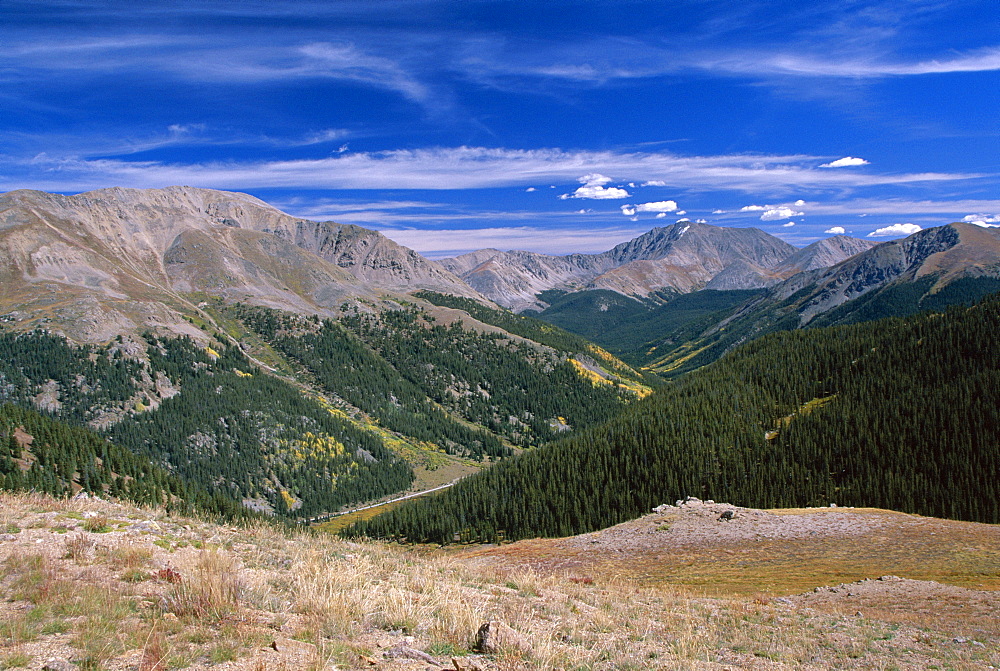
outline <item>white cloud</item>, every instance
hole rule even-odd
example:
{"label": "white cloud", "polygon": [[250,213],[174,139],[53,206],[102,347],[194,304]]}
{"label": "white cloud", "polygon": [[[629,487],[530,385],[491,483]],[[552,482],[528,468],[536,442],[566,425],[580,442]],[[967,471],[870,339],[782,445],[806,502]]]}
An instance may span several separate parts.
{"label": "white cloud", "polygon": [[684,210],[677,210],[676,213],[678,215],[684,215],[688,213]]}
{"label": "white cloud", "polygon": [[614,187],[592,186],[581,186],[568,197],[572,198],[591,199],[603,200],[606,199],[619,199],[628,198],[631,194],[624,189]]}
{"label": "white cloud", "polygon": [[657,219],[661,219],[666,217],[668,213],[664,212],[660,212],[654,217]]}
{"label": "white cloud", "polygon": [[802,207],[807,203],[803,200],[799,199],[794,202],[794,206],[798,207]]}
{"label": "white cloud", "polygon": [[397,226],[393,228],[379,227],[382,233],[396,242],[433,258],[452,256],[484,248],[511,249],[521,249],[550,254],[591,253],[605,251],[646,232],[646,228],[638,227],[578,228],[549,228],[529,226],[496,227],[473,229],[462,228],[428,229]]}
{"label": "white cloud", "polygon": [[706,224],[708,223],[706,219],[698,219],[697,218],[696,223],[702,224]]}
{"label": "white cloud", "polygon": [[869,161],[861,158],[851,157],[843,157],[843,158],[818,166],[824,168],[833,168],[868,165]]}
{"label": "white cloud", "polygon": [[530,193],[531,192],[535,192],[537,189],[534,187],[528,187],[525,191]]}
{"label": "white cloud", "polygon": [[869,233],[867,237],[880,237],[898,235],[910,235],[922,230],[921,226],[910,223],[899,223],[878,229]]}
{"label": "white cloud", "polygon": [[962,221],[984,227],[988,228],[995,227],[1000,227],[1000,214],[995,215],[977,214],[964,216]]}
{"label": "white cloud", "polygon": [[797,212],[787,207],[784,206],[765,210],[759,219],[762,221],[775,221],[803,215],[803,212]]}
{"label": "white cloud", "polygon": [[[349,130],[332,128],[319,131],[306,136],[299,144],[306,145],[319,144],[332,141],[339,140],[351,134]],[[347,150],[347,145],[343,145],[338,152],[342,153]]]}
{"label": "white cloud", "polygon": [[[809,167],[810,156],[742,156],[681,157],[667,153],[630,153],[571,151],[555,149],[517,150],[476,147],[456,147],[374,152],[350,152],[325,158],[276,161],[181,163],[80,158],[82,151],[71,157],[20,158],[0,154],[0,191],[27,188],[61,192],[81,191],[115,185],[148,189],[181,183],[223,189],[286,188],[345,189],[468,189],[531,185],[540,181],[562,183],[580,174],[580,166],[599,166],[614,174],[669,174],[674,188],[730,189],[753,193],[769,190],[779,192],[794,188],[838,188],[964,180],[983,175],[935,173],[878,175]],[[584,184],[580,197],[623,198],[628,195],[624,189]],[[990,209],[994,206],[965,207],[965,212]]]}
{"label": "white cloud", "polygon": [[725,210],[717,209],[712,211],[712,214],[725,214],[726,212]]}
{"label": "white cloud", "polygon": [[789,222],[784,224],[783,223],[782,227],[791,227],[795,226],[795,223],[793,222]]}
{"label": "white cloud", "polygon": [[561,198],[599,199],[597,200],[626,198],[631,195],[624,189],[616,187],[605,187],[604,185],[612,181],[612,179],[604,175],[597,173],[591,173],[579,178],[578,181],[584,185],[578,188],[571,194],[564,194]]}
{"label": "white cloud", "polygon": [[[769,207],[758,205],[750,205],[742,207],[739,211],[742,212],[766,211]],[[718,213],[723,213],[722,211],[718,211]]]}
{"label": "white cloud", "polygon": [[639,186],[645,187],[652,186],[661,187],[666,186],[666,182],[662,180],[652,180],[644,182]]}
{"label": "white cloud", "polygon": [[812,77],[821,76],[858,78],[951,73],[956,72],[979,72],[1000,70],[1000,47],[990,47],[978,51],[940,59],[906,63],[879,62],[873,59],[854,60],[833,58],[823,60],[792,54],[774,53],[766,58],[752,58],[740,54],[731,58],[706,58],[698,65],[707,69],[728,71],[735,73],[764,75],[782,74]]}
{"label": "white cloud", "polygon": [[641,212],[673,212],[677,210],[677,203],[671,199],[666,201],[651,202],[639,204],[635,206],[636,211]]}
{"label": "white cloud", "polygon": [[907,200],[895,198],[873,199],[865,198],[850,200],[837,199],[825,202],[810,202],[809,211],[810,215],[839,216],[856,216],[861,217],[885,215],[899,219],[915,218],[916,216],[931,217],[953,221],[960,220],[969,212],[1000,212],[1000,199],[988,200],[965,199],[955,200]]}
{"label": "white cloud", "polygon": [[824,233],[834,235],[843,235],[847,232],[843,227],[839,226],[834,226],[824,231]]}
{"label": "white cloud", "polygon": [[692,221],[688,218],[684,217],[684,218],[677,219],[675,223],[689,223]]}
{"label": "white cloud", "polygon": [[627,216],[631,216],[641,212],[654,212],[658,213],[656,218],[660,218],[668,212],[676,212],[683,215],[684,211],[677,211],[677,202],[670,200],[667,201],[661,201],[621,206],[622,213]]}
{"label": "white cloud", "polygon": [[591,173],[579,178],[578,181],[585,186],[603,186],[614,180],[604,175],[597,173]]}

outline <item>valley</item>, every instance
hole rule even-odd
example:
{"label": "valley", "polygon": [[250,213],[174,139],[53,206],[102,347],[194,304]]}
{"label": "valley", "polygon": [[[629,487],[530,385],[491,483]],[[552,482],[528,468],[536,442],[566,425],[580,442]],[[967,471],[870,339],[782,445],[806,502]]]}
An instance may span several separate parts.
{"label": "valley", "polygon": [[[0,488],[0,511],[9,529],[0,548],[11,628],[4,630],[3,665],[38,667],[52,654],[95,668],[403,668],[417,660],[467,668],[980,668],[999,661],[1000,632],[987,622],[1000,605],[997,469],[1000,246],[995,230],[954,223],[879,245],[838,235],[796,251],[760,231],[685,224],[659,228],[601,254],[554,257],[487,250],[437,264],[364,228],[292,218],[247,195],[177,187],[150,191],[112,189],[69,197],[23,191],[0,197]],[[112,580],[114,617],[150,631],[146,643],[106,629],[93,616],[67,611],[27,585],[40,576],[85,601],[90,579]],[[217,612],[183,605],[212,570],[241,581]],[[483,648],[476,631],[489,619],[513,629],[506,647]],[[214,627],[225,632],[212,644],[196,633]]]}
{"label": "valley", "polygon": [[1000,30],[996,0],[781,2],[322,0],[109,3],[95,0],[3,0],[0,11],[0,671],[983,671],[1000,669],[1000,133]]}

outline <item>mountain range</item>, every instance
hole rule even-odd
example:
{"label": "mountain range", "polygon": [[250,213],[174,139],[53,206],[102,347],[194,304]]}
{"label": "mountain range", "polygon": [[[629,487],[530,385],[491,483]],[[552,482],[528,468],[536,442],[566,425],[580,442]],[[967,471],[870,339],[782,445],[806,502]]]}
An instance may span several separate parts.
{"label": "mountain range", "polygon": [[184,187],[144,190],[113,188],[69,196],[22,190],[0,195],[0,311],[23,328],[36,326],[56,327],[77,342],[103,342],[123,333],[135,334],[151,325],[169,332],[200,336],[186,318],[204,313],[197,306],[199,292],[305,314],[333,315],[345,301],[377,301],[386,296],[422,288],[479,298],[478,294],[446,269],[374,231],[355,226],[309,221],[287,215],[250,195]]}
{"label": "mountain range", "polygon": [[775,284],[799,272],[832,265],[873,246],[873,242],[840,236],[820,241],[799,249],[756,228],[725,228],[690,222],[682,222],[666,227],[657,228],[601,254],[577,254],[553,256],[521,251],[482,250],[439,261],[441,265],[457,275],[482,294],[499,304],[517,312],[549,307],[537,294],[550,290],[574,291],[604,289],[639,298],[657,297],[659,292],[684,293],[702,289],[726,290],[760,288]]}
{"label": "mountain range", "polygon": [[[22,190],[0,195],[0,403],[44,411],[58,421],[89,428],[146,461],[133,467],[159,473],[156,487],[140,490],[100,466],[100,452],[72,457],[79,468],[53,465],[41,446],[14,446],[0,473],[8,484],[58,493],[115,488],[161,502],[184,491],[216,512],[245,508],[287,517],[325,514],[342,505],[389,496],[409,487],[440,485],[518,453],[623,417],[625,434],[634,431],[625,412],[669,377],[678,377],[768,333],[849,324],[972,302],[1000,289],[1000,230],[954,223],[881,244],[838,235],[798,249],[762,231],[683,222],[650,231],[603,253],[553,256],[521,251],[482,250],[436,263],[368,228],[295,218],[249,195],[184,187],[146,190],[112,188],[69,196]],[[98,439],[73,438],[87,445],[101,445]],[[789,408],[811,402],[798,396]]]}

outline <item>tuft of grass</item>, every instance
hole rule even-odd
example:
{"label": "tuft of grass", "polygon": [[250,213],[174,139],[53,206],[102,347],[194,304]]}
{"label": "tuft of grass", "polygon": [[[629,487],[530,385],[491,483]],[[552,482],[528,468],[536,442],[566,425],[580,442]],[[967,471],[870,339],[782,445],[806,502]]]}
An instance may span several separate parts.
{"label": "tuft of grass", "polygon": [[82,533],[78,533],[64,540],[65,551],[64,558],[72,560],[77,563],[82,563],[88,558],[90,551],[94,546],[94,541]]}
{"label": "tuft of grass", "polygon": [[83,519],[82,526],[84,530],[93,533],[107,533],[113,531],[109,518],[105,515],[101,513]]}
{"label": "tuft of grass", "polygon": [[155,624],[154,627],[147,636],[142,649],[142,654],[138,668],[138,671],[166,671],[169,654],[169,650],[164,637],[161,632],[156,631]]}
{"label": "tuft of grass", "polygon": [[235,661],[239,656],[239,649],[231,642],[226,641],[213,646],[209,653],[209,660],[214,664],[218,664],[231,661]]}
{"label": "tuft of grass", "polygon": [[32,660],[32,657],[23,651],[15,651],[0,658],[0,669],[6,669],[25,668],[29,666]]}
{"label": "tuft of grass", "polygon": [[107,551],[107,561],[114,569],[136,569],[145,567],[149,565],[152,559],[152,549],[135,543],[125,543],[114,547]]}
{"label": "tuft of grass", "polygon": [[153,577],[147,572],[138,568],[130,568],[123,572],[121,578],[124,582],[133,583],[143,582],[151,579]]}
{"label": "tuft of grass", "polygon": [[165,609],[179,617],[211,621],[217,621],[237,613],[240,608],[240,600],[243,588],[238,576],[238,566],[230,555],[214,551],[201,551],[193,575],[176,582],[164,597]]}

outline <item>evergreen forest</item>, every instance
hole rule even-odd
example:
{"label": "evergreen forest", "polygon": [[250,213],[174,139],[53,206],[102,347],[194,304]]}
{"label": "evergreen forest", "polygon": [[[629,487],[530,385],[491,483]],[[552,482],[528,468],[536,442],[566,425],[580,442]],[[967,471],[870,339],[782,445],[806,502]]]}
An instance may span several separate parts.
{"label": "evergreen forest", "polygon": [[448,491],[405,505],[348,529],[347,534],[440,543],[568,535],[596,530],[640,516],[659,504],[692,495],[748,507],[830,506],[873,506],[926,515],[994,523],[1000,522],[1000,446],[995,429],[1000,425],[1000,299],[990,298],[973,306],[849,325],[771,333],[729,352],[717,361],[684,376],[610,420],[466,478]]}
{"label": "evergreen forest", "polygon": [[[377,434],[361,428],[290,383],[260,371],[233,344],[220,340],[205,348],[186,338],[160,338],[146,333],[146,359],[125,354],[125,345],[119,341],[105,347],[76,347],[61,337],[42,332],[16,333],[0,329],[0,401],[22,408],[44,410],[58,426],[97,428],[119,450],[134,455],[149,473],[169,473],[175,482],[171,491],[178,495],[210,491],[214,500],[236,502],[227,509],[240,508],[244,502],[255,510],[297,518],[334,510],[348,503],[378,498],[407,488],[413,480],[413,469],[386,448]],[[44,456],[26,462],[25,485],[56,493],[70,493],[74,483],[90,492],[98,486],[88,484],[90,477],[107,491],[114,481],[71,465],[87,458],[74,459],[39,486],[32,471],[57,461]],[[146,492],[128,490],[141,501],[152,500]],[[20,477],[12,471],[5,474],[11,484]],[[42,444],[57,449],[51,441]]]}
{"label": "evergreen forest", "polygon": [[[265,308],[238,306],[235,311],[240,320],[288,358],[303,366],[322,389],[347,401],[391,430],[436,444],[451,453],[477,458],[500,458],[511,455],[509,446],[528,447],[544,444],[569,427],[575,429],[609,419],[636,395],[617,381],[633,382],[638,375],[610,356],[606,382],[580,373],[567,352],[540,345],[537,341],[514,339],[504,332],[482,332],[464,327],[460,321],[442,325],[415,305],[379,313],[347,312],[337,322],[312,320]],[[583,347],[589,344],[565,333],[564,337]],[[626,369],[632,377],[622,379],[617,370]],[[539,321],[538,326],[555,330]]]}

